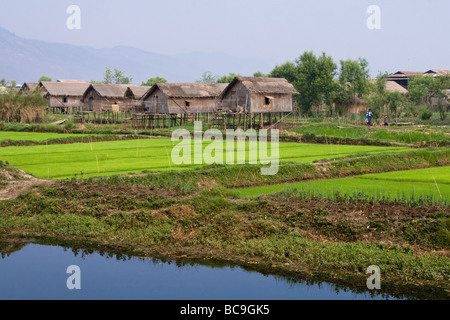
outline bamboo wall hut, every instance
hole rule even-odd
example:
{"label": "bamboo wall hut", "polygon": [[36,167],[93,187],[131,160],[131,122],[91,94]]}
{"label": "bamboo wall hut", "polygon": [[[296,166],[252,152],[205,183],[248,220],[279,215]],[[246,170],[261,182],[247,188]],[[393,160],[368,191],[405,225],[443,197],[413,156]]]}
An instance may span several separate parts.
{"label": "bamboo wall hut", "polygon": [[298,94],[295,88],[284,78],[245,77],[244,77],[236,77],[224,90],[219,97],[219,108],[227,112],[236,113],[284,113],[293,111],[293,94]]}
{"label": "bamboo wall hut", "polygon": [[129,88],[138,86],[126,84],[91,84],[84,93],[82,97],[82,101],[84,105],[83,111],[91,111],[100,113],[104,111],[111,111],[115,112],[122,111],[131,111],[131,100],[125,94]]}
{"label": "bamboo wall hut", "polygon": [[134,112],[144,112],[144,107],[145,107],[144,103],[142,99],[143,97],[151,88],[150,86],[129,86],[126,91],[125,93],[125,97],[129,99],[130,99],[130,101],[131,107]]}
{"label": "bamboo wall hut", "polygon": [[27,82],[23,84],[20,90],[20,91],[24,93],[28,93],[32,92],[38,88],[39,84],[40,83],[35,83]]}
{"label": "bamboo wall hut", "polygon": [[81,99],[89,85],[88,83],[72,83],[50,82],[40,82],[38,86],[38,90],[42,90],[43,94],[49,101],[48,107],[52,112],[71,113],[75,109],[81,109],[83,106]]}
{"label": "bamboo wall hut", "polygon": [[218,97],[228,84],[214,83],[180,83],[176,84],[162,83],[156,84],[144,95],[142,99],[144,103],[145,112],[153,114],[183,114],[206,113],[216,112],[216,101]]}

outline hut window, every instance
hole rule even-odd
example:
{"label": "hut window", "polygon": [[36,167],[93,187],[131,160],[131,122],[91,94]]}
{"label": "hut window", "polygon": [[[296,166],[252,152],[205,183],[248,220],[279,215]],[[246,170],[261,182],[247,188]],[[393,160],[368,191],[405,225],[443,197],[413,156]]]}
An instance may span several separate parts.
{"label": "hut window", "polygon": [[63,103],[67,103],[67,97],[63,97]]}
{"label": "hut window", "polygon": [[186,108],[189,108],[191,104],[191,102],[189,101],[185,101],[185,104]]}
{"label": "hut window", "polygon": [[273,101],[274,98],[269,96],[265,96],[265,105],[270,105],[272,99]]}

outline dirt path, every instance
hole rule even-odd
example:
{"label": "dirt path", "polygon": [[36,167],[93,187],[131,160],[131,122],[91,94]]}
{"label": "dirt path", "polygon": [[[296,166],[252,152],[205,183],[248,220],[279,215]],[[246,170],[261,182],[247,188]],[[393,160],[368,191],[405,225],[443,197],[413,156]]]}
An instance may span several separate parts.
{"label": "dirt path", "polygon": [[37,186],[44,185],[50,185],[55,183],[55,181],[39,179],[29,175],[22,171],[18,169],[14,169],[14,172],[10,172],[10,169],[0,169],[0,177],[2,178],[0,181],[7,185],[0,186],[0,201],[14,199],[20,195],[20,194]]}

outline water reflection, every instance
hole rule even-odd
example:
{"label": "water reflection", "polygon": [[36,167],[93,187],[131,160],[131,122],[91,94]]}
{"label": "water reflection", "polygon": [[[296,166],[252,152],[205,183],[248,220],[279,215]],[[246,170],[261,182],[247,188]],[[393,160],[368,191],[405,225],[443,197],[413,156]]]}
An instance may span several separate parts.
{"label": "water reflection", "polygon": [[[98,247],[88,247],[82,243],[57,243],[52,240],[42,241],[19,239],[0,240],[0,299],[141,299],[170,300],[288,300],[317,299],[394,299],[394,297],[373,292],[356,291],[345,287],[340,287],[329,283],[304,280],[294,277],[264,274],[254,270],[218,261],[192,260],[173,260],[162,257],[142,258],[124,251]],[[73,291],[67,289],[66,282],[68,275],[65,269],[70,265],[78,265],[81,269],[82,289]]]}

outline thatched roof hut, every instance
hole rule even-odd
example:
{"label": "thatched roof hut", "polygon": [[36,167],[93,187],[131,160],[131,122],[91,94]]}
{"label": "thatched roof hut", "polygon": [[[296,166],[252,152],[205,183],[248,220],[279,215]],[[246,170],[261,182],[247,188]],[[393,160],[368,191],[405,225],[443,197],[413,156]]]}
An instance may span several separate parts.
{"label": "thatched roof hut", "polygon": [[[389,81],[391,80],[387,81],[386,80],[385,90],[387,91],[394,92],[398,92],[402,94],[407,94],[408,92],[409,91],[395,81]],[[373,79],[371,80],[369,80],[371,84],[376,84],[377,80]]]}
{"label": "thatched roof hut", "polygon": [[151,113],[166,114],[195,113],[204,113],[216,111],[216,100],[228,84],[216,83],[162,83],[153,85],[142,98],[145,104],[145,110]]}
{"label": "thatched roof hut", "polygon": [[85,111],[96,111],[98,112],[110,110],[121,110],[123,111],[131,109],[131,99],[126,96],[126,93],[129,88],[133,88],[137,87],[136,85],[126,84],[91,84],[86,90],[82,96],[82,100],[86,106]]}
{"label": "thatched roof hut", "polygon": [[50,96],[61,97],[65,96],[72,97],[82,97],[89,85],[88,83],[72,83],[50,82],[43,81],[39,83],[38,88],[42,89],[45,94],[49,94]]}
{"label": "thatched roof hut", "polygon": [[83,105],[81,101],[82,97],[89,85],[88,83],[71,83],[51,82],[47,82],[43,81],[39,83],[37,89],[42,90],[43,94],[49,101],[49,107],[52,108],[80,107]]}
{"label": "thatched roof hut", "polygon": [[389,81],[393,81],[397,83],[406,89],[408,88],[408,84],[409,80],[412,76],[424,75],[424,73],[423,72],[403,71],[399,71],[395,73],[388,76],[387,80]]}
{"label": "thatched roof hut", "polygon": [[233,112],[260,113],[287,112],[292,112],[293,108],[293,102],[292,95],[298,93],[294,86],[285,79],[281,78],[249,77],[236,77],[224,90],[219,97],[220,102],[223,109]]}
{"label": "thatched roof hut", "polygon": [[450,76],[450,70],[438,70],[434,69],[436,70],[429,70],[423,74],[427,75],[431,75],[435,77],[438,76]]}
{"label": "thatched roof hut", "polygon": [[401,85],[394,81],[386,81],[386,90],[389,91],[394,92],[398,92],[406,95],[408,92],[409,91],[402,86]]}
{"label": "thatched roof hut", "polygon": [[23,84],[20,90],[22,92],[27,93],[32,92],[38,88],[39,84],[40,83],[35,83],[27,82]]}
{"label": "thatched roof hut", "polygon": [[135,100],[139,100],[152,88],[149,86],[129,86],[126,91],[125,93],[125,97]]}

